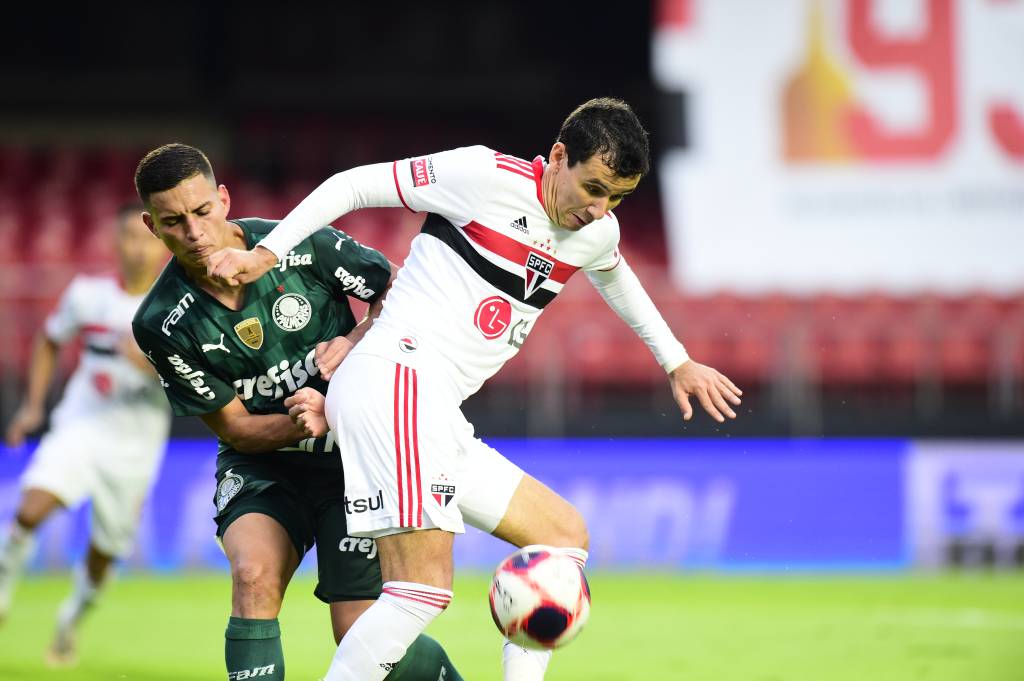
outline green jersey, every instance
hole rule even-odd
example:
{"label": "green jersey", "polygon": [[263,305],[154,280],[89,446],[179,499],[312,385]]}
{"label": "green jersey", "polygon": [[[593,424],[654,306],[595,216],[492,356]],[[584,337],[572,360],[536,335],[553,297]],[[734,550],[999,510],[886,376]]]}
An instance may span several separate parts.
{"label": "green jersey", "polygon": [[[325,394],[327,386],[314,361],[315,344],[349,333],[356,323],[348,301],[349,296],[371,303],[382,295],[390,275],[390,264],[380,252],[361,245],[339,230],[322,229],[303,241],[264,276],[246,286],[241,309],[232,311],[192,282],[175,259],[170,262],[142,302],[133,320],[134,337],[159,374],[161,383],[176,415],[205,415],[223,408],[237,396],[251,414],[288,413],[282,402],[301,387],[309,386]],[[308,439],[278,450],[274,460],[341,467],[330,433],[326,438]],[[251,218],[232,221],[242,228],[248,249],[254,247],[278,222]],[[218,456],[219,466],[252,459],[221,441]]]}

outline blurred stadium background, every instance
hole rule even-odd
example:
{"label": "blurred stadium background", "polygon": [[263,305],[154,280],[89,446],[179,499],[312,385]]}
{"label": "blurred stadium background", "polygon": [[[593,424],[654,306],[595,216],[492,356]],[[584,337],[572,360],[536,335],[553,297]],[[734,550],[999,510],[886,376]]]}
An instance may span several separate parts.
{"label": "blurred stadium background", "polygon": [[[725,372],[746,391],[738,420],[721,427],[702,414],[684,425],[650,354],[582,279],[572,281],[516,359],[464,407],[479,433],[582,508],[592,527],[593,623],[553,666],[550,679],[964,679],[1024,679],[1024,214],[1024,0],[661,0],[626,4],[609,13],[575,3],[338,4],[303,8],[230,2],[135,6],[16,7],[0,26],[0,305],[0,414],[5,424],[19,401],[32,336],[74,272],[111,268],[110,226],[118,204],[133,197],[133,168],[145,150],[178,140],[206,149],[233,198],[233,216],[281,217],[323,179],[338,169],[480,142],[525,159],[547,153],[564,115],[589,97],[613,94],[630,102],[651,129],[655,171],[616,212],[623,226],[623,250],[692,356]],[[229,594],[224,561],[212,539],[213,445],[198,420],[179,420],[134,559],[85,630],[82,667],[63,678],[215,678]],[[84,514],[51,519],[19,606],[0,633],[0,679],[51,678],[39,662],[63,583],[55,576],[83,552]],[[489,538],[471,533],[456,543],[467,581],[436,630],[468,678],[498,678],[497,634],[488,630],[482,575],[506,550]],[[293,679],[322,673],[331,650],[326,614],[299,582],[286,605],[285,644]],[[335,225],[401,262],[421,219],[402,210],[371,210],[342,218]],[[30,448],[0,456],[0,517],[9,519]],[[156,643],[136,646],[132,620],[153,612],[169,613]],[[182,650],[209,664],[202,670],[182,668]]]}

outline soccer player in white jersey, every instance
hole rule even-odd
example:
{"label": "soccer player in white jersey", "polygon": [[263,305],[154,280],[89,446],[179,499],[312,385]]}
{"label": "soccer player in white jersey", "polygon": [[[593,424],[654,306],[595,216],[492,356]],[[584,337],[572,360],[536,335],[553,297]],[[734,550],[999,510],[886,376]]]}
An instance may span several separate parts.
{"label": "soccer player in white jersey", "polygon": [[133,545],[141,509],[162,459],[170,423],[170,411],[155,373],[132,338],[131,321],[138,306],[168,257],[160,242],[152,238],[142,219],[142,205],[129,205],[119,210],[117,232],[118,273],[107,276],[76,275],[36,338],[28,370],[26,397],[6,429],[7,446],[16,447],[43,424],[46,393],[56,368],[60,346],[78,336],[83,340],[80,361],[50,419],[52,428],[43,436],[21,480],[22,495],[0,551],[0,621],[9,612],[15,583],[33,552],[35,530],[55,509],[76,507],[87,499],[92,501],[89,549],[82,565],[76,568],[72,593],[59,608],[55,636],[46,658],[52,665],[65,666],[76,661],[75,632],[82,615],[93,605],[116,559],[126,557]]}
{"label": "soccer player in white jersey", "polygon": [[[326,399],[307,390],[291,414],[313,434],[329,426],[343,442],[349,532],[376,538],[385,582],[382,597],[360,617],[339,646],[325,681],[379,681],[412,641],[451,601],[453,538],[467,522],[517,546],[543,544],[559,547],[582,565],[588,557],[586,522],[572,505],[479,440],[459,409],[461,403],[520,349],[537,318],[574,272],[581,270],[620,317],[645,341],[665,370],[684,419],[692,418],[691,395],[718,421],[733,418],[742,392],[720,372],[690,359],[619,252],[619,224],[611,210],[635,188],[650,166],[647,134],[627,103],[605,97],[584,103],[566,119],[548,157],[527,161],[477,146],[394,162],[354,168],[331,177],[308,197],[256,247],[248,251],[225,250],[210,256],[208,273],[227,282],[254,280],[312,231],[359,207],[400,206],[429,214],[385,302],[381,316],[332,377]],[[550,654],[524,650],[505,642],[505,681],[542,679]]]}

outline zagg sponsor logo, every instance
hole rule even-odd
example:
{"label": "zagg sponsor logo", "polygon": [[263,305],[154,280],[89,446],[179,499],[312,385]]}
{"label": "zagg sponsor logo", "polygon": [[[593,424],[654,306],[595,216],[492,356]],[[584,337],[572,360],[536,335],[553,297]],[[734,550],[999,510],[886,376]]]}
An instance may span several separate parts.
{"label": "zagg sponsor logo", "polygon": [[335,270],[334,275],[341,283],[344,291],[349,292],[350,290],[353,294],[361,299],[367,299],[373,296],[375,291],[365,286],[366,280],[361,276],[353,275],[343,267],[340,266]]}
{"label": "zagg sponsor logo", "polygon": [[432,161],[432,157],[426,157],[415,159],[410,162],[410,169],[414,187],[421,187],[436,183],[436,178]]}
{"label": "zagg sponsor logo", "polygon": [[293,251],[291,251],[274,267],[283,273],[285,271],[290,267],[309,265],[313,264],[312,254],[307,253],[303,254],[297,254]]}
{"label": "zagg sponsor logo", "polygon": [[288,394],[293,393],[306,384],[311,377],[319,374],[319,369],[314,362],[314,350],[311,349],[303,359],[292,363],[286,359],[268,369],[264,374],[254,377],[235,380],[233,386],[239,398],[244,401],[251,400],[256,394],[275,399],[283,397],[286,390]]}
{"label": "zagg sponsor logo", "polygon": [[195,370],[178,355],[176,354],[167,358],[178,376],[189,383],[198,394],[208,400],[212,400],[216,398],[216,394],[210,387],[205,385],[203,378],[206,374],[202,371]]}
{"label": "zagg sponsor logo", "polygon": [[171,332],[170,327],[174,326],[184,315],[189,308],[190,304],[196,302],[191,293],[186,293],[180,300],[174,309],[168,315],[163,322],[161,328],[165,335],[171,336]]}

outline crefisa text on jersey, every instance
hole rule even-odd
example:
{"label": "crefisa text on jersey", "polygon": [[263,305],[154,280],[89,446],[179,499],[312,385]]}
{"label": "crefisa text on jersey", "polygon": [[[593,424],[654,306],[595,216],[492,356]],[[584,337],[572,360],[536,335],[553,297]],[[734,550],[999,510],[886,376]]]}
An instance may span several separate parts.
{"label": "crefisa text on jersey", "polygon": [[311,253],[297,254],[292,250],[274,267],[283,273],[290,267],[309,265],[313,264],[313,257]]}
{"label": "crefisa text on jersey", "polygon": [[366,281],[364,277],[353,275],[343,267],[340,266],[335,270],[334,275],[341,283],[344,291],[352,291],[354,295],[364,300],[373,296],[375,291],[365,286]]}
{"label": "crefisa text on jersey", "polygon": [[233,383],[237,396],[244,401],[252,399],[256,393],[266,397],[276,399],[284,396],[285,392],[281,385],[282,381],[290,395],[306,384],[311,376],[319,375],[319,369],[314,362],[314,352],[312,348],[304,358],[293,363],[286,359],[271,367],[262,375],[254,377],[235,380]]}

